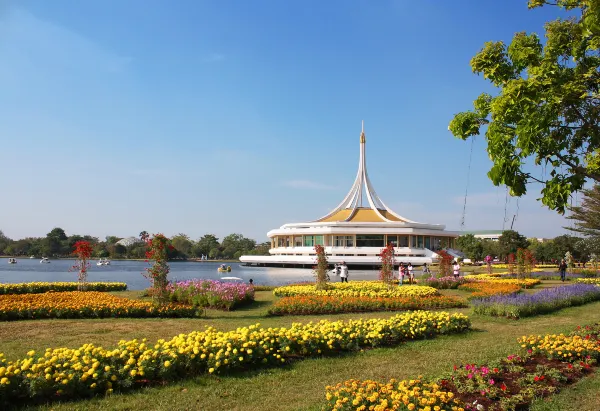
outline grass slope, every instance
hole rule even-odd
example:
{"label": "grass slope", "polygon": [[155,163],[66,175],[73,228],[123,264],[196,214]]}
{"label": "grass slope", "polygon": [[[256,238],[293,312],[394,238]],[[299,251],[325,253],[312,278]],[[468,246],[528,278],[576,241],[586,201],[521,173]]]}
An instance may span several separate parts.
{"label": "grass slope", "polygon": [[[474,331],[467,334],[441,337],[430,340],[411,342],[392,348],[381,348],[337,357],[299,361],[283,368],[255,370],[227,376],[203,376],[170,384],[164,387],[149,388],[128,394],[62,404],[56,403],[27,409],[58,410],[132,410],[136,409],[179,410],[201,409],[212,410],[319,410],[324,402],[324,387],[351,378],[385,380],[392,378],[410,378],[420,374],[433,377],[450,370],[454,364],[484,362],[516,352],[518,348],[516,338],[526,334],[569,332],[577,325],[600,321],[600,302],[591,304],[562,310],[552,315],[534,317],[518,320],[472,316]],[[129,319],[107,320],[52,320],[0,323],[0,350],[10,358],[21,356],[31,349],[42,350],[48,347],[66,346],[75,347],[87,342],[110,347],[120,339],[147,338],[151,341],[203,328],[207,325],[228,329],[259,322],[264,326],[287,326],[294,322],[307,322],[311,320],[377,317],[389,317],[396,313],[350,314],[329,316],[263,317],[273,299],[271,292],[258,292],[256,305],[234,312],[208,311],[206,319]],[[558,404],[546,410],[574,409],[560,404],[570,404],[577,399],[582,409],[598,400],[598,377],[579,382],[576,396],[569,389],[555,398]],[[467,295],[461,291],[448,290],[451,295]],[[469,313],[468,309],[446,311]]]}

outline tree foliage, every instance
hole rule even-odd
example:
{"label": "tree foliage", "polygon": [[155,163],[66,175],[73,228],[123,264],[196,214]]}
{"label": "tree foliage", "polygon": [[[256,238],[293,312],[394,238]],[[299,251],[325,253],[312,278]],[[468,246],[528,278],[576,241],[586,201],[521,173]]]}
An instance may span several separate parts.
{"label": "tree foliage", "polygon": [[600,238],[600,185],[594,185],[594,187],[590,189],[586,189],[582,190],[583,196],[581,205],[570,207],[571,215],[567,217],[575,222],[573,227],[564,227],[572,231],[580,233],[588,237]]}
{"label": "tree foliage", "polygon": [[[529,0],[529,9],[551,4],[578,14],[577,18],[554,20],[545,25],[545,44],[536,33],[517,33],[508,46],[501,42],[488,42],[471,60],[472,70],[491,82],[498,90],[496,97],[483,92],[474,102],[474,110],[456,114],[448,126],[454,136],[464,140],[480,134],[482,126],[487,126],[485,133],[488,154],[494,164],[487,175],[495,185],[506,185],[515,197],[526,193],[528,183],[537,182],[542,184],[542,203],[563,214],[571,193],[581,189],[588,178],[600,183],[600,54],[600,2],[596,0],[557,0],[553,2],[542,0]],[[549,176],[533,175],[524,168],[527,159],[532,159],[535,165],[543,165],[549,172]]]}

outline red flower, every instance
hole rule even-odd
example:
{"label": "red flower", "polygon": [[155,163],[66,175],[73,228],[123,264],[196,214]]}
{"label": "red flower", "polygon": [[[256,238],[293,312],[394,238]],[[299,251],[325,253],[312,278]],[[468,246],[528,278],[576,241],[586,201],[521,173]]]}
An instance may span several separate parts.
{"label": "red flower", "polygon": [[538,382],[537,381],[540,379],[538,378],[540,377],[536,376],[534,377],[534,381]]}
{"label": "red flower", "polygon": [[499,371],[499,369],[498,368],[494,368],[493,371],[494,373],[498,373]]}
{"label": "red flower", "polygon": [[505,384],[503,382],[500,387],[502,391],[506,391],[507,388]]}

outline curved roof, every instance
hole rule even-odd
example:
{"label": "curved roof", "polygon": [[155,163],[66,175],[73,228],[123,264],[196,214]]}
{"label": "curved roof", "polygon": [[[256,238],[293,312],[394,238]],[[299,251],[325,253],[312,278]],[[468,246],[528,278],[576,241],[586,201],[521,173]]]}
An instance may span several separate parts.
{"label": "curved roof", "polygon": [[[376,193],[368,176],[366,165],[366,139],[364,131],[364,121],[360,137],[360,151],[358,172],[355,180],[349,192],[339,205],[328,214],[314,222],[387,222],[416,223],[399,215],[386,206]],[[363,199],[367,200],[368,206],[363,204]]]}

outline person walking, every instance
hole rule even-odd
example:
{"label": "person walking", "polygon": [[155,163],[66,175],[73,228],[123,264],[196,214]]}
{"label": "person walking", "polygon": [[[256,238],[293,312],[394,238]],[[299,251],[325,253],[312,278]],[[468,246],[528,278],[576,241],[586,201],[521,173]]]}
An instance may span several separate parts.
{"label": "person walking", "polygon": [[559,269],[561,281],[564,282],[566,277],[566,274],[567,264],[565,260],[566,259],[561,259],[561,261],[559,265]]}
{"label": "person walking", "polygon": [[458,278],[460,274],[460,265],[457,260],[456,260],[453,265],[453,274],[454,278]]}
{"label": "person walking", "polygon": [[340,278],[342,283],[344,282],[348,283],[348,268],[345,262],[343,260],[340,267]]}
{"label": "person walking", "polygon": [[428,263],[424,263],[422,270],[423,270],[423,274],[422,274],[424,278],[428,273],[429,275],[431,272],[427,264]]}
{"label": "person walking", "polygon": [[414,282],[414,270],[412,265],[409,261],[407,268],[407,270],[409,282],[412,285]]}
{"label": "person walking", "polygon": [[402,286],[405,274],[405,267],[404,263],[400,263],[399,268],[399,286]]}

